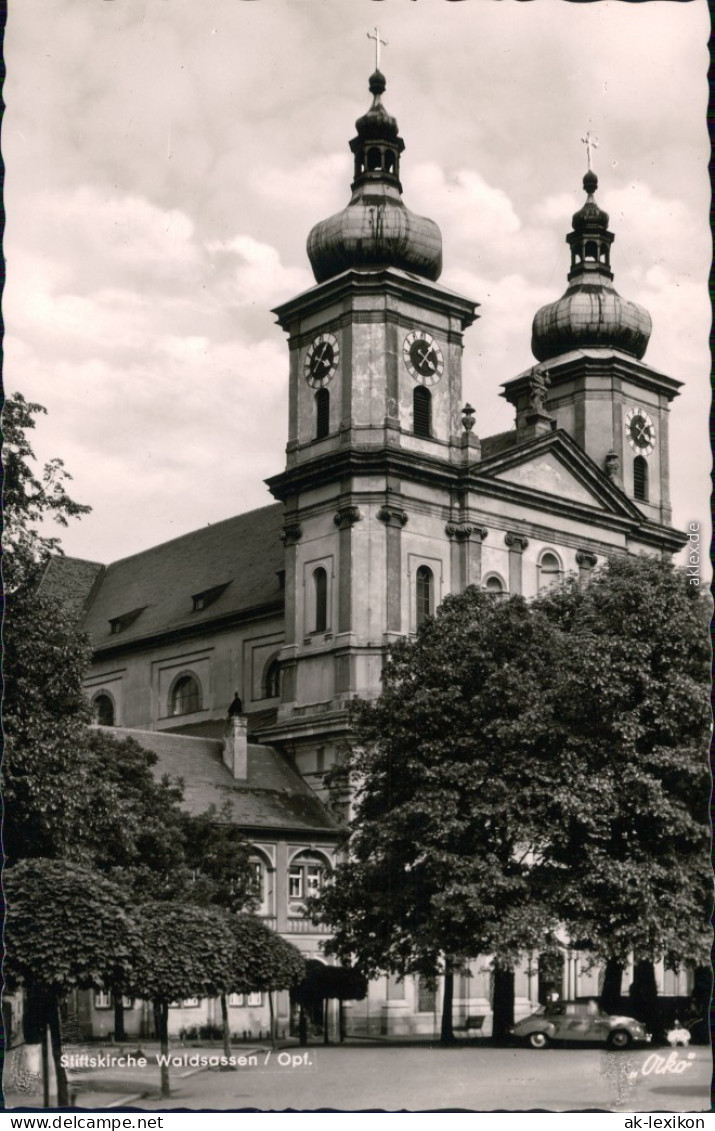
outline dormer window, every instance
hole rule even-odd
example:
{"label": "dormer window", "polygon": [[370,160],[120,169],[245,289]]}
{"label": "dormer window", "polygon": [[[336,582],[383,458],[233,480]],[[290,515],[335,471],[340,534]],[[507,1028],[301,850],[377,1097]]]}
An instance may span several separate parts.
{"label": "dormer window", "polygon": [[116,617],[110,618],[109,622],[110,630],[110,634],[116,635],[122,632],[130,626],[140,615],[144,610],[146,606],[143,606]]}
{"label": "dormer window", "polygon": [[205,609],[217,600],[231,582],[226,582],[196,594],[192,595],[193,611],[200,611]]}

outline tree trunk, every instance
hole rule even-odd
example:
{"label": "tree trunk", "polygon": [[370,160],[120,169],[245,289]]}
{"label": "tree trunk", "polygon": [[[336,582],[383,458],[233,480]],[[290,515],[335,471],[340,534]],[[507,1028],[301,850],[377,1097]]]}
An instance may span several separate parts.
{"label": "tree trunk", "polygon": [[494,972],[493,1021],[492,1039],[494,1043],[501,1044],[507,1043],[510,1031],[514,1023],[514,971],[496,966]]}
{"label": "tree trunk", "polygon": [[603,988],[599,1001],[600,1006],[606,1013],[615,1014],[621,1012],[621,998],[622,988],[623,966],[617,959],[609,958],[606,965]]}
{"label": "tree trunk", "polygon": [[345,1016],[344,1003],[343,999],[339,999],[339,1037],[340,1043],[343,1043],[345,1039]]}
{"label": "tree trunk", "polygon": [[276,1031],[274,1007],[273,994],[273,990],[268,990],[268,998],[270,1022],[270,1033],[271,1045],[274,1050],[276,1047]]}
{"label": "tree trunk", "polygon": [[58,997],[53,993],[48,1000],[48,1019],[50,1034],[50,1039],[55,1068],[57,1088],[57,1106],[61,1108],[69,1106],[68,1082],[66,1072],[61,1062],[62,1054],[62,1039]]}
{"label": "tree trunk", "polygon": [[662,1029],[656,979],[653,963],[649,960],[640,960],[635,963],[634,972],[634,980],[631,986],[630,991],[633,1012],[637,1019],[642,1021],[655,1040],[659,1037]]}
{"label": "tree trunk", "polygon": [[116,991],[113,993],[114,1015],[114,1040],[120,1042],[126,1041],[127,1037],[124,1026],[124,1010],[123,997],[121,991]]}
{"label": "tree trunk", "polygon": [[42,1029],[41,1040],[41,1059],[43,1090],[43,1107],[46,1109],[50,1107],[50,1086],[49,1063],[48,1036],[46,1021]]}
{"label": "tree trunk", "polygon": [[308,1030],[306,1014],[302,1002],[299,1006],[299,1018],[298,1025],[299,1045],[304,1048],[308,1043]]}
{"label": "tree trunk", "polygon": [[453,1018],[454,974],[452,968],[447,964],[444,976],[444,985],[443,1004],[441,1022],[440,1042],[444,1044],[452,1043],[454,1041]]}
{"label": "tree trunk", "polygon": [[223,1050],[226,1057],[230,1058],[231,1054],[230,1033],[227,995],[223,992],[220,996],[222,1023]]}
{"label": "tree trunk", "polygon": [[168,1029],[168,1002],[163,999],[155,1003],[155,1013],[158,1013],[159,1023],[159,1034],[160,1050],[163,1060],[160,1066],[161,1092],[161,1098],[168,1098],[170,1094],[170,1081],[168,1061],[169,1048]]}
{"label": "tree trunk", "polygon": [[323,1043],[327,1045],[329,1041],[328,1024],[329,1026],[329,1000],[327,997],[323,999]]}
{"label": "tree trunk", "polygon": [[161,1004],[155,1001],[152,1004],[153,1019],[154,1027],[154,1039],[161,1040]]}

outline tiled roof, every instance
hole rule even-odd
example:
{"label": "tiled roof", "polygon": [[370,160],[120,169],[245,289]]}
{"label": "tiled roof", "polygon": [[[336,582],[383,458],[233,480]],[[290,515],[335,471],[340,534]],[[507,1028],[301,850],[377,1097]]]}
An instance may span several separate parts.
{"label": "tiled roof", "polygon": [[158,757],[154,775],[184,779],[184,808],[194,814],[204,813],[213,804],[220,812],[227,804],[232,822],[247,830],[271,828],[304,832],[337,833],[338,824],[326,807],[279,751],[270,746],[248,743],[248,775],[246,781],[236,781],[221,760],[222,744],[219,740],[166,732],[134,730],[130,728],[100,728],[118,739],[131,738]]}
{"label": "tiled roof", "polygon": [[[172,733],[215,739],[222,739],[225,728],[225,716],[217,719],[209,719],[165,729]],[[274,707],[256,711],[247,711],[248,737],[254,736],[267,727],[275,723],[277,716],[277,708]]]}
{"label": "tiled roof", "polygon": [[[284,549],[279,536],[282,523],[282,505],[274,504],[205,527],[108,565],[96,589],[82,624],[96,648],[133,641],[180,628],[187,628],[271,603],[281,604],[284,595],[277,574],[284,568]],[[192,596],[225,585],[225,589],[203,610],[194,612]],[[141,608],[141,613],[124,629],[113,636],[110,632],[110,621]]]}
{"label": "tiled roof", "polygon": [[104,568],[100,563],[59,555],[55,555],[49,559],[41,577],[39,588],[41,594],[60,601],[73,617],[80,617],[96,583]]}
{"label": "tiled roof", "polygon": [[516,438],[517,434],[515,429],[481,439],[481,450],[482,458],[486,459],[512,447],[516,444]]}

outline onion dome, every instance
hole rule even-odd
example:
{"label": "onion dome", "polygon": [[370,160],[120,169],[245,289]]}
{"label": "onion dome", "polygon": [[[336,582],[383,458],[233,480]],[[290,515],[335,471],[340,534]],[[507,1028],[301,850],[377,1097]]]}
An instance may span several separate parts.
{"label": "onion dome", "polygon": [[615,237],[608,229],[609,217],[597,204],[593,196],[599,184],[596,176],[590,169],[582,181],[587,197],[585,204],[572,218],[572,230],[565,238],[571,249],[571,269],[568,275],[569,286],[562,298],[540,309],[534,319],[532,333],[532,352],[539,361],[545,361],[575,349],[588,348],[607,348],[620,350],[641,359],[646,351],[652,327],[650,315],[644,308],[619,296],[612,283],[613,275],[610,269],[610,249]]}
{"label": "onion dome", "polygon": [[367,269],[390,266],[399,268],[434,281],[440,276],[442,265],[441,231],[433,221],[416,215],[406,208],[401,196],[402,188],[399,177],[399,164],[404,142],[399,136],[397,122],[387,111],[380,100],[386,86],[385,76],[377,69],[368,81],[373,100],[371,107],[356,123],[357,136],[349,143],[355,159],[351,201],[343,211],[315,225],[308,238],[307,251],[316,281],[320,283],[350,268]]}

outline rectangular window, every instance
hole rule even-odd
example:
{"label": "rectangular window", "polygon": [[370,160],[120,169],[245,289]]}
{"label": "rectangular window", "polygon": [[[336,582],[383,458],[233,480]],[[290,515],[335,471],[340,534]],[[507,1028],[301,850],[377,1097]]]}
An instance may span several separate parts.
{"label": "rectangular window", "polygon": [[251,893],[258,901],[260,905],[264,902],[264,872],[263,865],[257,861],[252,861],[249,865],[251,872]]}
{"label": "rectangular window", "polygon": [[112,1006],[112,1001],[110,993],[103,991],[96,991],[94,998],[94,1005],[96,1009],[110,1009]]}
{"label": "rectangular window", "polygon": [[321,886],[322,873],[323,869],[318,866],[309,865],[306,869],[306,893],[308,896],[317,894],[320,890]]}
{"label": "rectangular window", "polygon": [[303,873],[301,867],[291,867],[289,870],[289,897],[292,899],[300,899],[303,895]]}
{"label": "rectangular window", "polygon": [[436,987],[430,986],[424,978],[420,976],[417,981],[417,1008],[418,1012],[425,1012],[434,1013],[436,1005]]}
{"label": "rectangular window", "polygon": [[262,993],[258,992],[259,993],[250,993],[248,996],[248,1006],[257,1007],[262,1006],[263,1002]]}
{"label": "rectangular window", "polygon": [[233,994],[229,995],[228,1004],[232,1007],[243,1007],[245,1003],[244,994]]}

